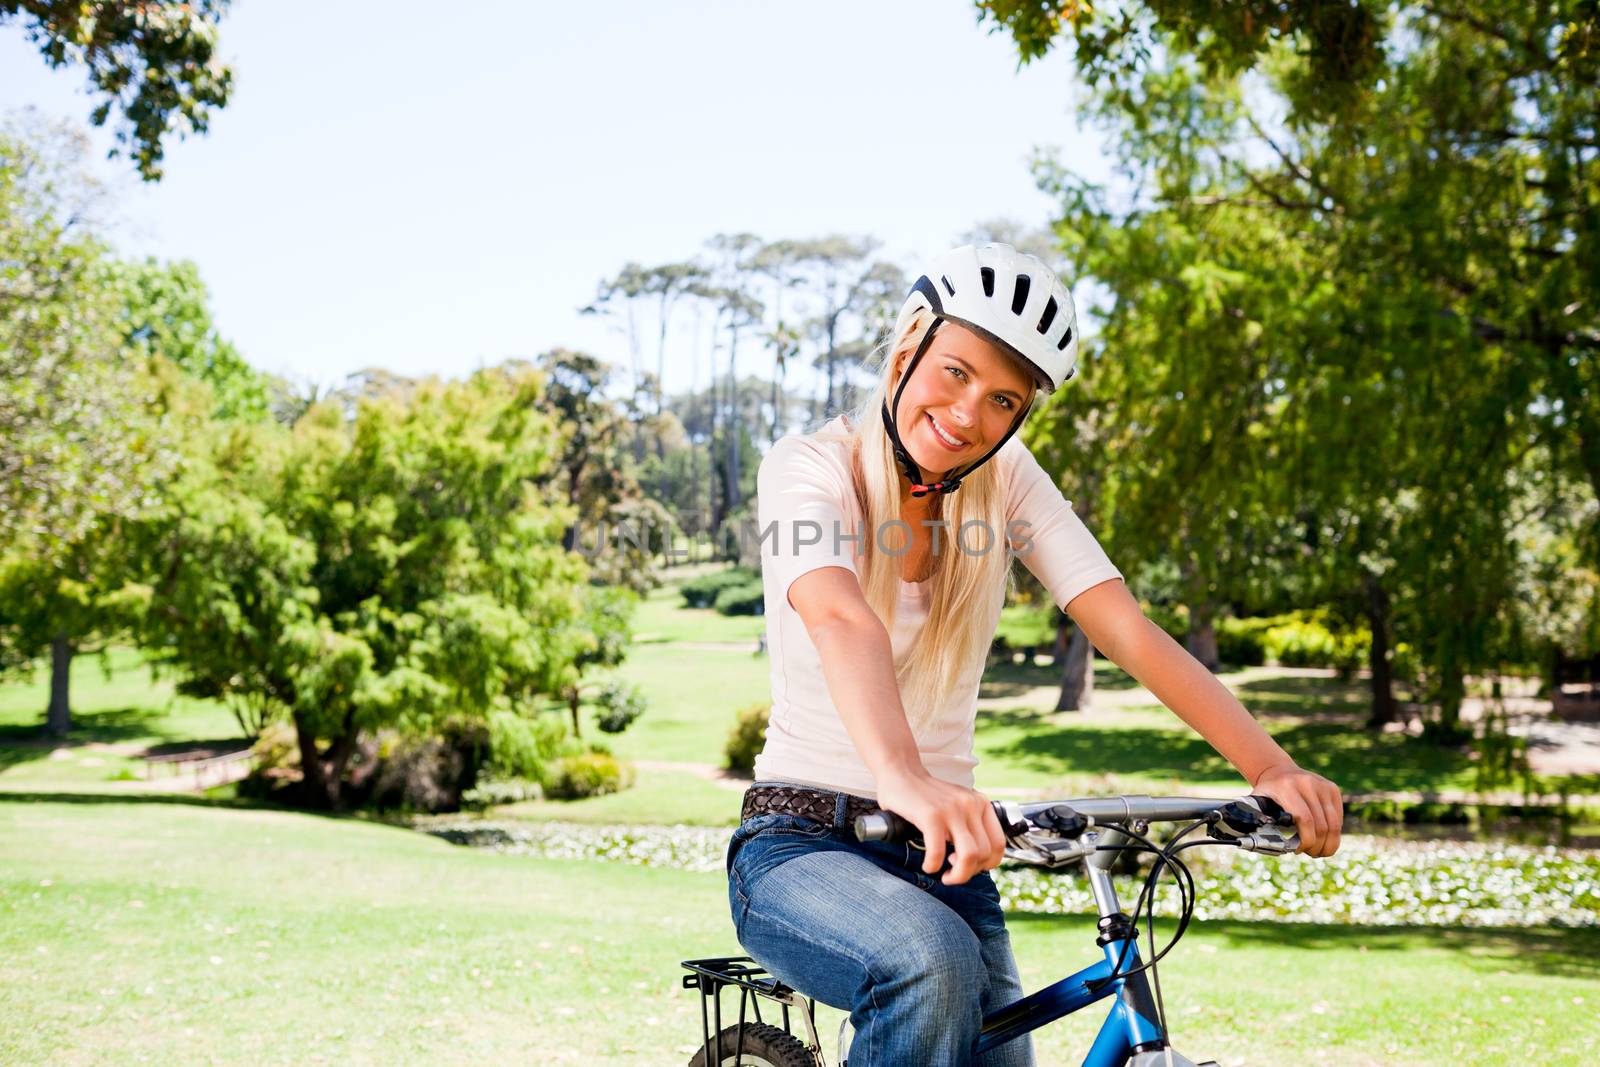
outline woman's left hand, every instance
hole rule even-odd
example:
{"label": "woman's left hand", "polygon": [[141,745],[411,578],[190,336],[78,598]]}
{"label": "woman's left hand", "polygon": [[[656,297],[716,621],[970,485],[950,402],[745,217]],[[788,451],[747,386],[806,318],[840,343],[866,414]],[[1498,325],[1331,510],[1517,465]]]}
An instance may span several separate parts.
{"label": "woman's left hand", "polygon": [[1289,762],[1271,767],[1261,773],[1252,787],[1252,794],[1265,796],[1274,800],[1293,816],[1302,843],[1297,851],[1321,858],[1331,855],[1339,849],[1344,810],[1340,789],[1329,780]]}

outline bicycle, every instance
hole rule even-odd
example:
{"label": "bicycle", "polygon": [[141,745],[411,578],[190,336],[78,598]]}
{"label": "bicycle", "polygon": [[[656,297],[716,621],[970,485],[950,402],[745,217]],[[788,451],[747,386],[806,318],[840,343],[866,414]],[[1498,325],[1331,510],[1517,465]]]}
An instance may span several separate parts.
{"label": "bicycle", "polygon": [[[1270,798],[1252,795],[1230,800],[1132,795],[994,806],[1007,841],[1006,859],[1056,869],[1082,860],[1100,916],[1096,941],[1105,958],[1036,992],[985,1015],[977,1051],[981,1053],[1109,997],[1115,998],[1082,1067],[1219,1067],[1216,1061],[1194,1062],[1172,1049],[1155,965],[1181,940],[1194,910],[1194,882],[1178,853],[1202,845],[1223,845],[1271,855],[1293,853],[1300,845],[1290,816]],[[701,991],[703,1040],[689,1067],[827,1067],[816,1029],[815,1003],[773,977],[748,956],[686,960],[682,987]],[[1147,909],[1150,938],[1154,944],[1153,892],[1164,867],[1175,874],[1181,901],[1177,930],[1163,948],[1142,964],[1137,944],[1139,914]],[[1130,849],[1156,855],[1130,917],[1121,910],[1110,870],[1117,856]],[[859,840],[921,844],[916,827],[890,812],[880,811],[858,817],[854,829]],[[723,1027],[721,993],[726,988],[740,989],[739,1021]],[[1159,847],[1145,836],[1151,823],[1189,823]],[[782,1029],[761,1018],[763,1000],[782,1006]],[[839,1067],[848,1067],[849,1019],[839,1027]],[[791,1010],[800,1017],[804,1033],[797,1037],[791,1026]],[[1208,836],[1187,842],[1182,839],[1204,825]]]}

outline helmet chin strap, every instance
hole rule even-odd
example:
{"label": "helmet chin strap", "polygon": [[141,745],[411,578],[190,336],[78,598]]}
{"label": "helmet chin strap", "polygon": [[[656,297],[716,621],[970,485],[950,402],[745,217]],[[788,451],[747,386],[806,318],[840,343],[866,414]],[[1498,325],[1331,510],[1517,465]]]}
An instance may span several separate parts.
{"label": "helmet chin strap", "polygon": [[1024,407],[1001,440],[981,458],[962,470],[931,484],[924,482],[920,469],[900,439],[896,424],[900,397],[914,370],[929,347],[937,330],[945,320],[936,317],[923,337],[896,388],[891,407],[887,405],[880,410],[897,461],[911,484],[911,495],[917,499],[931,493],[953,493],[959,489],[961,481],[994,455],[1018,430],[1029,409]]}

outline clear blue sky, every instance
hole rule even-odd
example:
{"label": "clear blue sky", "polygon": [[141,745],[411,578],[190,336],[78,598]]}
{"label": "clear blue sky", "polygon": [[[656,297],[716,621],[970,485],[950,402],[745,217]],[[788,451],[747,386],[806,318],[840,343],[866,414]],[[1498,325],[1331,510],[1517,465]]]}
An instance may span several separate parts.
{"label": "clear blue sky", "polygon": [[[237,74],[234,98],[205,136],[170,142],[164,181],[144,187],[123,160],[99,168],[115,186],[116,243],[124,252],[195,260],[211,290],[218,328],[258,367],[328,384],[363,366],[448,375],[564,344],[625,361],[622,338],[576,310],[627,260],[652,264],[690,257],[713,233],[749,231],[769,240],[841,232],[880,236],[886,254],[909,266],[981,220],[1001,216],[1036,225],[1050,218],[1051,202],[1034,188],[1026,161],[1036,145],[1058,148],[1087,174],[1105,174],[1098,134],[1080,135],[1071,116],[1071,66],[1059,52],[1019,72],[1010,38],[986,34],[966,0],[700,4],[475,2],[461,5],[239,0],[221,27],[222,52]],[[80,68],[50,71],[15,22],[0,30],[0,101],[7,112],[31,104],[48,117],[86,122],[92,104]],[[687,386],[687,341],[677,341],[667,386]],[[102,157],[110,134],[94,132]]]}

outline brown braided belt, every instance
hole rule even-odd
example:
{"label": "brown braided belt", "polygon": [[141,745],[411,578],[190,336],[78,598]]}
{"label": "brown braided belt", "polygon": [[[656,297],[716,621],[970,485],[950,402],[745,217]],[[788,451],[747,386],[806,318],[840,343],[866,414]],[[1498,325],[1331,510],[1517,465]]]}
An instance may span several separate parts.
{"label": "brown braided belt", "polygon": [[[756,785],[748,788],[744,793],[741,820],[746,820],[758,815],[773,813],[804,818],[832,827],[838,793],[807,787],[783,785]],[[850,794],[843,794],[847,799],[845,818],[846,826],[852,826],[858,816],[879,810],[876,801]]]}

